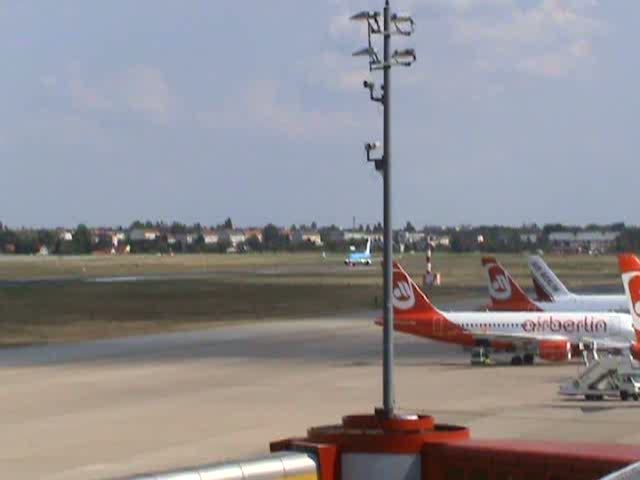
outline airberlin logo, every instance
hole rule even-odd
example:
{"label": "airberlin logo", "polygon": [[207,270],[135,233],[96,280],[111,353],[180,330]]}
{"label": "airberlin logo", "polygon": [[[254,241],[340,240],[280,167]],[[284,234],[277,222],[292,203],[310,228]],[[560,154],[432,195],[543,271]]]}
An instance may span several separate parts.
{"label": "airberlin logo", "polygon": [[488,270],[490,293],[492,297],[498,300],[506,300],[510,298],[512,294],[510,283],[505,273],[499,266],[493,265],[488,268]]}
{"label": "airberlin logo", "polygon": [[415,298],[413,290],[410,284],[407,280],[403,280],[395,282],[395,287],[393,291],[393,304],[397,309],[402,310],[407,310],[411,308],[415,305]]}
{"label": "airberlin logo", "polygon": [[530,333],[538,332],[569,333],[607,333],[607,326],[606,320],[586,317],[578,320],[569,319],[565,320],[555,319],[552,316],[547,318],[540,318],[533,320],[527,320],[523,322],[522,327],[525,332]]}
{"label": "airberlin logo", "polygon": [[640,274],[636,274],[630,278],[629,283],[629,290],[631,297],[633,305],[634,310],[636,315],[640,316]]}

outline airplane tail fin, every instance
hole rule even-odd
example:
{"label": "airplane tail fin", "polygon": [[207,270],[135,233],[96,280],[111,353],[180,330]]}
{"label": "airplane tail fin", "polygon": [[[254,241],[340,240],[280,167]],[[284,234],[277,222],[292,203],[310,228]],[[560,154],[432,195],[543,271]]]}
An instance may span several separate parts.
{"label": "airplane tail fin", "polygon": [[626,294],[630,304],[630,312],[632,316],[633,323],[633,327],[636,333],[638,344],[640,344],[640,261],[636,255],[632,254],[624,254],[619,256],[619,265]]}
{"label": "airplane tail fin", "polygon": [[529,257],[529,267],[537,294],[540,300],[545,301],[553,301],[561,297],[566,297],[572,294],[558,278],[553,271],[540,256],[534,255]]}
{"label": "airplane tail fin", "polygon": [[367,241],[367,242],[364,254],[369,255],[371,254],[371,238],[369,237]]}
{"label": "airplane tail fin", "polygon": [[482,264],[487,275],[488,287],[489,293],[491,300],[491,308],[495,310],[514,311],[539,311],[539,309],[511,276],[494,257],[482,257]]}
{"label": "airplane tail fin", "polygon": [[439,310],[431,303],[427,297],[401,266],[396,262],[394,262],[393,269],[393,297],[394,313],[399,314],[415,313],[426,314],[431,313],[436,314],[440,314]]}

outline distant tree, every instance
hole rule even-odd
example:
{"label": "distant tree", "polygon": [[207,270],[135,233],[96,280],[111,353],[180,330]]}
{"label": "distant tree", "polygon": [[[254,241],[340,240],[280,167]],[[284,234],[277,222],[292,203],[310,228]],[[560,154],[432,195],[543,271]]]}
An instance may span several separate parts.
{"label": "distant tree", "polygon": [[626,228],[616,240],[616,251],[621,252],[629,252],[636,251],[636,252],[640,250],[640,228]]}
{"label": "distant tree", "polygon": [[367,224],[365,229],[366,233],[372,233],[371,225]]}
{"label": "distant tree", "polygon": [[314,220],[311,224],[311,229],[315,231],[316,230],[318,230],[318,226],[316,222]]}
{"label": "distant tree", "polygon": [[177,222],[173,222],[169,228],[169,232],[173,234],[177,234],[186,233],[187,231],[187,226],[184,224]]}
{"label": "distant tree", "polygon": [[232,245],[230,241],[226,240],[220,240],[217,244],[217,249],[219,253],[226,253]]}
{"label": "distant tree", "polygon": [[290,232],[291,230],[292,232],[297,230],[297,226],[294,224],[292,224],[289,228]]}
{"label": "distant tree", "polygon": [[229,216],[225,221],[223,225],[223,228],[228,229],[233,229],[234,227],[232,220]]}
{"label": "distant tree", "polygon": [[272,224],[269,224],[263,228],[263,244],[265,249],[270,250],[281,250],[287,248],[289,244],[288,236],[281,234],[279,228]]}
{"label": "distant tree", "polygon": [[73,248],[73,252],[77,254],[86,254],[91,252],[91,234],[89,230],[86,225],[80,224],[76,229],[75,233],[74,233],[72,242]]}
{"label": "distant tree", "polygon": [[259,239],[257,235],[253,234],[247,239],[245,243],[249,250],[257,252],[262,251],[262,244]]}
{"label": "distant tree", "polygon": [[405,231],[411,233],[415,233],[416,231],[416,229],[410,221],[407,221],[405,228]]}
{"label": "distant tree", "polygon": [[40,246],[38,242],[37,234],[32,231],[19,231],[16,236],[15,241],[15,249],[16,253],[23,254],[32,254],[37,253]]}
{"label": "distant tree", "polygon": [[145,228],[145,224],[141,221],[140,220],[136,220],[130,224],[130,229],[138,229]]}
{"label": "distant tree", "polygon": [[49,251],[52,252],[54,251],[58,238],[55,231],[51,230],[44,229],[40,229],[37,233],[38,242],[40,246],[46,246]]}

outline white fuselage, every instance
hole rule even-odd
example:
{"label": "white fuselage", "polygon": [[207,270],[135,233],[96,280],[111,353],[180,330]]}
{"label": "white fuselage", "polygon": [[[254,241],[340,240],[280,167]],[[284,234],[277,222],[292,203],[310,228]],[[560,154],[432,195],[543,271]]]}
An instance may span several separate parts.
{"label": "white fuselage", "polygon": [[535,301],[534,304],[544,311],[565,312],[573,312],[577,311],[590,312],[614,312],[629,313],[629,301],[625,295],[578,295],[570,294],[570,295],[559,297],[550,302]]}
{"label": "white fuselage", "polygon": [[596,341],[603,345],[608,344],[622,348],[627,347],[630,343],[635,342],[635,333],[633,329],[631,315],[622,313],[554,312],[447,312],[445,318],[475,337],[492,337],[501,338],[530,336],[532,340],[544,340],[545,336],[552,340],[562,338],[573,344],[577,344],[587,341]]}

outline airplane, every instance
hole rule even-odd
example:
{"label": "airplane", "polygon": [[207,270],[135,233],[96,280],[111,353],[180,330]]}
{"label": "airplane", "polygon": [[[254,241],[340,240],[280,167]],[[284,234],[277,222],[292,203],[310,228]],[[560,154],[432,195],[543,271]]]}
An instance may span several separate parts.
{"label": "airplane", "polygon": [[349,266],[366,265],[372,265],[371,246],[371,238],[368,238],[365,250],[362,252],[354,252],[349,255],[344,261],[345,265]]}
{"label": "airplane", "polygon": [[570,292],[541,257],[537,255],[529,256],[528,263],[537,297],[540,302],[561,304],[568,305],[574,304],[576,309],[581,309],[605,311],[614,311],[629,312],[628,300],[624,294],[602,295],[591,294],[589,295],[575,294]]}
{"label": "airplane", "polygon": [[[612,295],[558,295],[547,301],[534,300],[529,297],[520,286],[499,262],[493,257],[487,256],[482,258],[482,264],[487,275],[488,288],[491,302],[486,308],[496,311],[542,311],[567,312],[571,311],[604,312],[608,311],[624,313],[629,313],[629,304],[625,295],[616,296]],[[544,274],[545,278],[551,279],[553,284],[558,284],[556,291],[560,291],[559,284],[563,286],[559,281],[555,282],[549,274]],[[535,263],[539,267],[538,272],[543,272],[539,262]],[[553,272],[549,271],[554,278]]]}
{"label": "airplane", "polygon": [[625,294],[629,303],[632,320],[633,328],[636,337],[630,348],[630,354],[636,360],[640,361],[640,261],[636,255],[630,254],[624,254],[619,256],[619,266],[625,290]]}
{"label": "airplane", "polygon": [[[638,343],[638,338],[632,324],[633,320],[629,314],[609,312],[602,313],[576,312],[443,312],[437,309],[399,264],[394,262],[393,283],[394,327],[397,331],[473,349],[472,358],[479,356],[486,359],[491,352],[508,352],[512,354],[511,364],[516,365],[533,364],[536,357],[553,362],[569,361],[579,352],[583,352],[584,343],[596,342],[608,349],[625,350]],[[382,320],[376,320],[376,325],[382,325]],[[633,286],[640,284],[634,280]]]}

